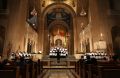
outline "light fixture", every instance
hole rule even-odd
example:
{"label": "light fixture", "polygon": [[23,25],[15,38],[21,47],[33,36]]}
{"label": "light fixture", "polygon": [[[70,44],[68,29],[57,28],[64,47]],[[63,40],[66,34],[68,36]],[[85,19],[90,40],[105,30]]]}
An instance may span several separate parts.
{"label": "light fixture", "polygon": [[103,39],[103,33],[100,33],[100,41],[104,40]]}
{"label": "light fixture", "polygon": [[84,9],[84,5],[82,4],[84,4],[83,0],[81,0],[81,9],[80,16],[86,16],[87,13],[86,12]]}
{"label": "light fixture", "polygon": [[80,16],[86,16],[86,14],[87,14],[83,8],[82,9],[80,13]]}
{"label": "light fixture", "polygon": [[102,37],[103,35],[101,32],[100,36]]}
{"label": "light fixture", "polygon": [[48,34],[48,38],[50,35],[51,34]]}
{"label": "light fixture", "polygon": [[41,54],[43,52],[41,51],[37,51]]}

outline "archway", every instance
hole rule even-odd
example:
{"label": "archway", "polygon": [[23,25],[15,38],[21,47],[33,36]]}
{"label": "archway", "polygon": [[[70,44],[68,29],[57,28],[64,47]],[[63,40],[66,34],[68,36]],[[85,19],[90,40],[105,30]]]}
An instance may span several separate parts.
{"label": "archway", "polygon": [[70,53],[70,45],[69,41],[70,41],[69,35],[70,33],[68,25],[63,21],[53,21],[50,25],[48,29],[49,31],[49,43],[50,47],[60,46],[61,47],[67,48],[67,51],[68,49]]}
{"label": "archway", "polygon": [[71,55],[72,53],[73,55],[74,49],[74,38],[73,34],[74,36],[73,30],[74,32],[74,28],[73,28],[75,24],[73,23],[75,23],[73,17],[75,17],[75,13],[73,9],[71,8],[69,7],[71,6],[67,7],[69,6],[65,4],[61,4],[62,3],[58,4],[50,5],[42,12],[44,13],[42,18],[43,18],[44,21],[43,21],[45,33],[44,34],[44,39],[46,39],[44,42],[44,51],[48,53],[45,54],[48,54],[49,53],[50,45],[47,44],[50,44],[50,37],[51,33],[50,33],[49,29],[52,25],[53,28],[57,28],[54,26],[58,26],[58,25],[62,27],[63,27],[65,26],[67,30],[68,31],[64,34],[66,35],[66,33],[68,38],[69,36],[69,43],[70,41],[69,46],[70,50],[69,50]]}

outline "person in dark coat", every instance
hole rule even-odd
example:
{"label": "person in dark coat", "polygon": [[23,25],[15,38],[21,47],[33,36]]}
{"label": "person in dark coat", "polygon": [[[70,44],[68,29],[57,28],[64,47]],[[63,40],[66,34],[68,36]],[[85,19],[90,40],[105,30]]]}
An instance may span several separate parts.
{"label": "person in dark coat", "polygon": [[57,63],[61,62],[60,61],[60,53],[58,49],[57,51]]}

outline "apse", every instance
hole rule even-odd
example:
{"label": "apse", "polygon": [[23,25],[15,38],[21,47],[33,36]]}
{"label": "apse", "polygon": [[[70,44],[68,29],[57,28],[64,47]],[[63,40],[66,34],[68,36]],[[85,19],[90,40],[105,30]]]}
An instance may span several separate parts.
{"label": "apse", "polygon": [[[68,39],[69,41],[67,34],[68,36],[69,31],[68,30],[70,29],[71,25],[71,16],[70,12],[63,8],[59,7],[58,8],[54,8],[49,11],[46,16],[47,20],[46,18],[47,22],[47,26],[49,31],[48,31],[50,36],[50,40],[49,38],[50,43],[50,47],[57,46],[59,45],[60,46],[69,48],[68,47]],[[58,44],[58,42],[57,44],[58,40],[61,40],[61,43]]]}
{"label": "apse", "polygon": [[68,41],[67,34],[69,33],[67,28],[66,27],[62,25],[56,24],[55,27],[53,26],[49,29],[50,37],[50,45],[53,46],[60,46],[67,47],[67,41],[68,43],[67,39]]}

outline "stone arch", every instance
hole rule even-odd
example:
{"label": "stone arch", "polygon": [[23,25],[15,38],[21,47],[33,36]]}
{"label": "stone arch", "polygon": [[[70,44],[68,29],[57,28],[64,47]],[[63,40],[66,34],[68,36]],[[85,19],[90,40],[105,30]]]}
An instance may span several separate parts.
{"label": "stone arch", "polygon": [[63,21],[60,21],[56,20],[54,21],[49,25],[48,29],[51,29],[54,25],[58,24],[63,26],[68,29],[66,30],[69,30],[69,26]]}
{"label": "stone arch", "polygon": [[[63,21],[60,21],[56,20],[54,21],[49,25],[48,30],[49,34],[52,36],[54,36],[53,40],[55,41],[51,43],[54,43],[54,47],[56,44],[56,40],[59,39],[63,42],[61,43],[60,46],[65,47],[65,46],[64,45],[65,41],[64,40],[65,38],[64,37],[71,32],[68,30],[70,29],[67,23]],[[70,44],[67,43],[66,41],[66,45],[68,45]],[[59,29],[60,31],[59,32],[61,33],[58,33],[58,31]],[[58,34],[60,35],[62,36],[58,36]],[[67,48],[69,47],[66,46],[66,47]]]}
{"label": "stone arch", "polygon": [[[49,33],[48,28],[46,22],[46,16],[49,11],[57,7],[58,8],[63,8],[68,11],[71,15],[71,19],[72,23],[71,21],[71,27],[68,29],[70,29],[69,32],[70,32],[69,41],[70,42],[69,45],[70,45],[69,48],[70,54],[74,54],[71,52],[74,52],[74,28],[76,24],[75,23],[76,21],[75,20],[76,14],[72,7],[64,3],[54,3],[50,5],[49,5],[45,8],[41,14],[42,16],[41,15],[42,20],[41,18],[42,22],[42,27],[44,30],[44,41],[43,50],[46,52],[50,51],[49,50],[49,47],[51,47],[47,44],[51,43],[49,41],[49,36],[48,38]],[[44,53],[47,54],[48,54],[48,53]],[[67,26],[66,24],[65,26]]]}
{"label": "stone arch", "polygon": [[64,3],[54,3],[50,5],[49,5],[43,10],[42,14],[43,16],[42,17],[43,19],[49,10],[50,9],[57,8],[55,7],[62,8],[63,8],[67,10],[71,13],[72,17],[75,17],[76,14],[72,7]]}

